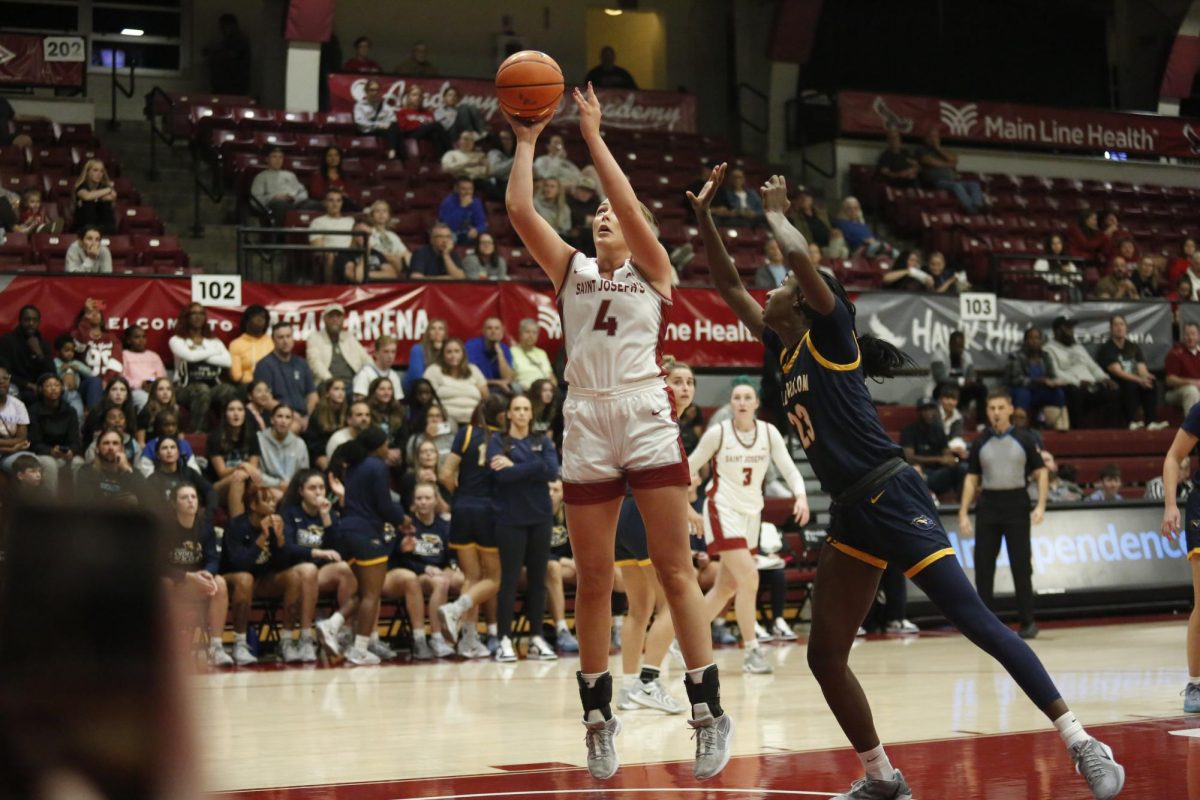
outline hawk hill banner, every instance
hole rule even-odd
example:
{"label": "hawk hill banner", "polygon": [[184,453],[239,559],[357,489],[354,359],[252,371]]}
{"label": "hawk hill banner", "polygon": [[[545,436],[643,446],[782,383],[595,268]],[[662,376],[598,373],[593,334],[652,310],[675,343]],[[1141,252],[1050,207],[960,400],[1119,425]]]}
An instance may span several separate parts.
{"label": "hawk hill banner", "polygon": [[[441,106],[443,89],[452,85],[460,92],[463,102],[479,108],[485,120],[491,122],[501,117],[493,81],[463,78],[406,77],[338,73],[328,77],[332,112],[352,112],[356,103],[364,96],[367,80],[379,81],[384,105],[398,109],[407,86],[419,85],[426,94],[425,107],[435,110]],[[601,89],[596,92],[601,103],[606,127],[631,130],[696,133],[696,101],[693,95],[666,91]],[[578,122],[578,111],[565,92],[554,120],[554,125]]]}
{"label": "hawk hill banner", "polygon": [[838,94],[839,129],[843,133],[882,136],[886,130],[894,128],[906,136],[923,137],[931,128],[938,127],[944,139],[1060,150],[1120,151],[1140,154],[1194,158],[1200,154],[1200,121],[1156,115],[1058,108],[983,101],[975,101],[853,91]]}

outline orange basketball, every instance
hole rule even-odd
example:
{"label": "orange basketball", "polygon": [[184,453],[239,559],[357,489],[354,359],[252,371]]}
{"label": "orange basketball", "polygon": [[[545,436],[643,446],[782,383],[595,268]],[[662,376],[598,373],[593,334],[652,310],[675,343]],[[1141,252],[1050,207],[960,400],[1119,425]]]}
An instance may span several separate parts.
{"label": "orange basketball", "polygon": [[506,59],[498,69],[495,80],[497,95],[502,108],[511,115],[520,119],[533,121],[553,112],[559,103],[564,90],[564,81],[561,68],[549,55],[538,51],[527,50],[515,53]]}

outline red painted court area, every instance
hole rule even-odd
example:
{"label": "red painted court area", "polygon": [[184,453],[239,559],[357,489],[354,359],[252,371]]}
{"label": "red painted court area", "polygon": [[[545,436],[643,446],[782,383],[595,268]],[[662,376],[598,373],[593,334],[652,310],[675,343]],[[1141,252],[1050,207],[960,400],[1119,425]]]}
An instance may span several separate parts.
{"label": "red painted court area", "polygon": [[[269,789],[221,794],[231,800],[361,800],[491,798],[579,798],[589,800],[748,800],[752,798],[797,797],[827,798],[846,789],[861,770],[857,759],[847,747],[830,750],[735,757],[718,779],[700,786],[690,775],[690,762],[623,765],[615,780],[602,784],[591,779],[583,769],[550,764],[496,765],[501,773],[419,780]],[[1089,800],[1092,796],[1083,780],[1075,775],[1059,737],[1052,731],[1045,732],[969,737],[888,745],[891,761],[904,772],[918,800]],[[1121,798],[1132,800],[1200,800],[1200,717],[1178,717],[1093,726],[1088,731],[1111,746],[1128,774]],[[1183,731],[1192,736],[1171,735]]]}

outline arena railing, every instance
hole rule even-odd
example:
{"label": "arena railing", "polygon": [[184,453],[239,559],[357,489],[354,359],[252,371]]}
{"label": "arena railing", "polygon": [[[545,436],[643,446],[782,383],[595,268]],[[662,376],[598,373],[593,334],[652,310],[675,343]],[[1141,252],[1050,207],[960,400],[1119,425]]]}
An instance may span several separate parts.
{"label": "arena railing", "polygon": [[[295,277],[303,277],[304,266],[295,266],[292,259],[286,258],[290,254],[302,254],[301,259],[321,253],[345,253],[365,258],[368,254],[370,231],[319,230],[306,227],[296,228],[238,226],[236,235],[237,257],[237,272],[244,280],[269,283],[296,282],[279,279],[287,277],[288,270],[301,273]],[[314,234],[347,237],[362,242],[356,246],[341,247],[312,245],[307,242],[307,237]],[[310,270],[314,273],[320,268],[309,265]],[[294,240],[302,238],[303,243]]]}

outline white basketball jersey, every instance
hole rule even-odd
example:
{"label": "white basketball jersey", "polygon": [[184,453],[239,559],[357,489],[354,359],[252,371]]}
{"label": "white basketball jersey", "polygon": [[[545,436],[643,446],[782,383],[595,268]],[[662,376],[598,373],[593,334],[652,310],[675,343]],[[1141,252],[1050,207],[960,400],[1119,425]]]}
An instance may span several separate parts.
{"label": "white basketball jersey", "polygon": [[663,375],[661,367],[661,342],[665,332],[670,301],[661,295],[628,260],[608,278],[601,277],[596,260],[577,252],[571,258],[559,297],[568,360],[565,372],[566,381],[572,386],[590,390],[608,390]]}
{"label": "white basketball jersey", "polygon": [[[764,506],[763,489],[769,464],[771,460],[771,444],[766,422],[756,420],[754,432],[739,432],[734,430],[732,421],[726,419],[719,427],[719,445],[711,457],[712,479],[706,495],[721,507],[749,514],[759,513]],[[707,431],[706,437],[713,431]]]}

